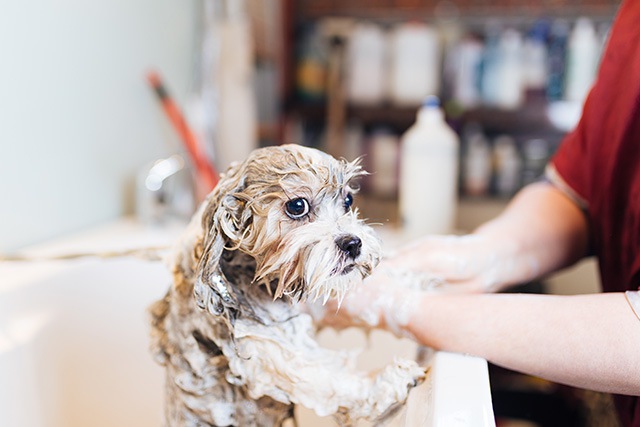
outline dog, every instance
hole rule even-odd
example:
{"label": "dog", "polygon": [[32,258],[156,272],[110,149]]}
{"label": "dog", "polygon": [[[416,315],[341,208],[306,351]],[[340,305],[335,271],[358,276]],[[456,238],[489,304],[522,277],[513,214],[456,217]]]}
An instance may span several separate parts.
{"label": "dog", "polygon": [[410,389],[424,379],[425,371],[413,361],[398,360],[376,373],[359,372],[355,367],[355,353],[322,349],[314,339],[316,328],[303,303],[324,303],[331,297],[340,301],[351,288],[359,285],[378,263],[382,246],[371,228],[358,218],[357,210],[353,208],[354,180],[365,173],[357,162],[340,161],[318,150],[297,145],[282,145],[254,150],[243,163],[232,165],[197,211],[168,260],[174,281],[165,297],[150,307],[152,330],[151,348],[156,360],[166,368],[165,422],[169,426],[279,426],[294,416],[294,405],[298,404],[314,410],[319,416],[333,416],[340,425],[350,425],[358,419],[380,420],[404,403]]}

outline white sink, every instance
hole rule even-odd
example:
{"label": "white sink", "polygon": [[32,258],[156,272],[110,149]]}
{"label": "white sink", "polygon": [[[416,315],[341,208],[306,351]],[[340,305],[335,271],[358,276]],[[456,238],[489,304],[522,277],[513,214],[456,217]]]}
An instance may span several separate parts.
{"label": "white sink", "polygon": [[[116,426],[157,427],[162,425],[163,369],[154,363],[148,351],[148,332],[147,307],[166,292],[172,278],[162,264],[129,258],[104,259],[89,258],[74,261],[0,262],[0,426],[41,427],[111,427]],[[436,353],[430,358],[431,370],[428,380],[411,393],[407,407],[394,418],[393,426],[494,426],[486,362],[482,359],[447,353]],[[119,250],[145,246],[168,245],[177,237],[180,228],[150,229],[128,220],[121,220],[72,237],[29,249],[27,253],[41,255],[88,251]],[[415,357],[416,345],[408,340],[397,340],[388,334],[377,332],[370,337],[370,347],[363,354],[363,368],[379,367],[395,355]],[[361,332],[338,333],[326,330],[319,339],[328,346],[366,346],[367,340]],[[301,409],[298,413],[301,427],[316,425],[335,425],[332,421],[319,419]]]}

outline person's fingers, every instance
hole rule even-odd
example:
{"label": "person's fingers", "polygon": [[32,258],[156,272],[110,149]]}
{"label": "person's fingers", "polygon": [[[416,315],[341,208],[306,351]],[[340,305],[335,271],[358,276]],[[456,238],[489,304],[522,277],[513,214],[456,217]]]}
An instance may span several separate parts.
{"label": "person's fingers", "polygon": [[383,261],[382,266],[392,269],[427,273],[441,278],[445,281],[454,284],[461,284],[461,282],[478,282],[468,288],[484,292],[493,289],[514,271],[518,266],[506,261],[500,254],[511,252],[508,241],[502,242],[488,239],[483,236],[468,235],[464,236],[428,236],[417,240],[401,248]]}
{"label": "person's fingers", "polygon": [[382,262],[380,268],[386,268],[398,270],[406,270],[423,272],[435,275],[440,276],[449,281],[457,281],[470,279],[481,272],[485,264],[489,262],[490,254],[485,254],[481,253],[477,254],[461,251],[431,250],[427,251],[421,250],[420,252],[410,253],[399,253],[392,257]]}

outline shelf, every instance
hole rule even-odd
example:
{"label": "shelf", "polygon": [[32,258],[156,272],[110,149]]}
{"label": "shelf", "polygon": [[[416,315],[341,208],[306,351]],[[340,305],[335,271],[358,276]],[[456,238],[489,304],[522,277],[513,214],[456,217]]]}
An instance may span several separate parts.
{"label": "shelf", "polygon": [[498,0],[488,1],[454,0],[447,2],[432,0],[354,0],[350,1],[336,0],[307,0],[302,2],[296,2],[296,16],[298,21],[311,21],[329,16],[364,19],[391,24],[397,22],[409,20],[441,20],[445,21],[486,22],[487,17],[498,17],[513,24],[530,22],[542,16],[548,16],[551,10],[554,17],[573,18],[586,15],[596,18],[610,19],[616,13],[620,0],[545,0],[534,2],[527,0]]}
{"label": "shelf", "polygon": [[[504,110],[496,108],[481,107],[463,112],[455,117],[449,116],[448,120],[455,129],[459,130],[465,122],[478,122],[486,132],[495,134],[502,133],[522,135],[527,134],[543,135],[558,139],[562,137],[565,133],[553,127],[546,115],[546,103],[530,103],[516,110]],[[369,106],[347,105],[346,110],[347,122],[352,121],[358,122],[364,126],[369,127],[384,125],[395,128],[399,133],[403,132],[415,122],[418,106],[397,106],[387,103],[379,105]],[[321,102],[300,102],[291,105],[289,112],[310,123],[322,125],[326,118],[326,105]]]}
{"label": "shelf", "polygon": [[[471,232],[480,225],[496,217],[502,212],[509,202],[510,198],[489,197],[491,196],[474,198],[463,196],[459,198],[456,213],[456,229],[462,232]],[[356,195],[355,202],[355,206],[360,210],[362,218],[366,218],[368,223],[375,223],[398,227],[400,223],[397,198],[381,197],[364,193]]]}
{"label": "shelf", "polygon": [[[393,126],[404,130],[414,123],[418,106],[412,107],[400,107],[389,104],[380,104],[382,105],[369,106],[347,105],[346,112],[347,121],[356,121],[366,125],[372,125],[383,124]],[[293,104],[289,111],[308,121],[322,124],[326,119],[326,105],[322,102],[301,102]]]}
{"label": "shelf", "polygon": [[531,103],[515,110],[506,110],[495,108],[481,108],[465,111],[460,118],[463,122],[476,122],[480,124],[485,132],[492,133],[525,134],[547,134],[553,136],[562,137],[564,132],[554,127],[549,120],[547,116],[547,103]]}

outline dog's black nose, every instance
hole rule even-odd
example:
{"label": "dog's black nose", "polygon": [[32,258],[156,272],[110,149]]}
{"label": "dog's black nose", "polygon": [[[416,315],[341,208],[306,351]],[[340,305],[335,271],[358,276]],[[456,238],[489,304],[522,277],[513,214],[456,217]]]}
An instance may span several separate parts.
{"label": "dog's black nose", "polygon": [[362,243],[361,239],[356,236],[352,235],[345,235],[339,237],[336,241],[337,246],[349,256],[350,258],[355,259],[360,255],[361,251]]}

